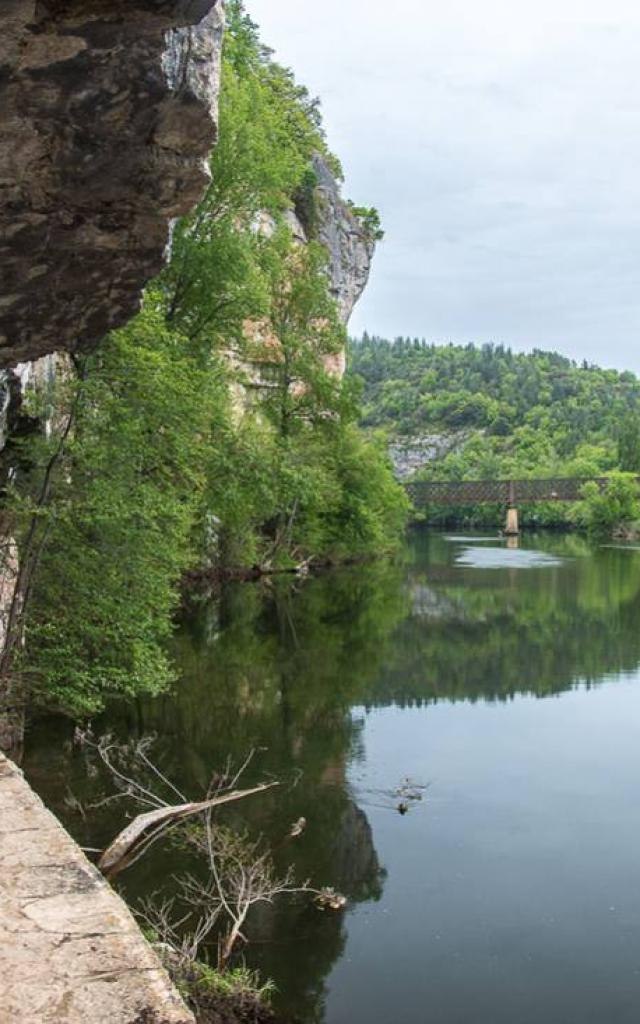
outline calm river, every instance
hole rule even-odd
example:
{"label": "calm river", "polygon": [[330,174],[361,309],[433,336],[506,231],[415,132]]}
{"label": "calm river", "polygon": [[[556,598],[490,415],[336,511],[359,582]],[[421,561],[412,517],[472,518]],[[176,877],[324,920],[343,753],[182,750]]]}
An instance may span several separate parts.
{"label": "calm river", "polygon": [[[243,956],[279,987],[276,1002],[287,1024],[633,1024],[640,1020],[640,547],[590,547],[578,536],[525,538],[516,550],[495,538],[416,533],[401,559],[300,581],[231,586],[221,602],[202,608],[175,642],[182,680],[173,695],[112,712],[95,726],[129,736],[156,732],[155,758],[189,796],[199,797],[212,770],[257,749],[246,784],[271,773],[283,786],[234,808],[233,820],[270,839],[283,866],[293,861],[298,878],[335,887],[349,898],[345,912],[319,911],[303,897],[256,914]],[[123,825],[121,806],[107,805],[84,818],[71,805],[104,791],[103,779],[87,777],[84,754],[72,751],[68,724],[49,720],[32,724],[25,763],[27,775],[84,845],[101,846]],[[180,850],[160,849],[121,877],[129,898],[171,886],[171,875],[179,866]],[[302,837],[283,844],[282,838],[301,815],[308,820]],[[406,779],[418,800],[405,800]]]}

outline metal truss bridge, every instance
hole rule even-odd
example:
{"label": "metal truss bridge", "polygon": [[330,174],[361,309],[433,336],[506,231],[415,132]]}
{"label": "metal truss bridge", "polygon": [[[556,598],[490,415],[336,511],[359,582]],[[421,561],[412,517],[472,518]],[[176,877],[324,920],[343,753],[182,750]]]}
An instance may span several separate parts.
{"label": "metal truss bridge", "polygon": [[607,485],[607,478],[550,478],[543,479],[485,480],[457,481],[415,481],[405,485],[410,497],[416,507],[437,505],[445,506],[485,504],[497,504],[513,508],[525,503],[548,501],[558,501],[573,502],[579,500],[581,489],[585,483],[593,481],[602,489]]}

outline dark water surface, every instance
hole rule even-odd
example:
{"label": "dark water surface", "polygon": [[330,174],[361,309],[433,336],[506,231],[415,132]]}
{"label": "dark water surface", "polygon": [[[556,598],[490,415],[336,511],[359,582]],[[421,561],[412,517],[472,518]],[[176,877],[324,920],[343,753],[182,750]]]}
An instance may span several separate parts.
{"label": "dark water surface", "polygon": [[[592,548],[576,537],[524,539],[517,550],[502,542],[424,533],[414,536],[404,559],[281,585],[239,585],[199,613],[175,642],[183,678],[174,695],[112,711],[100,725],[126,735],[157,732],[157,759],[190,796],[199,796],[212,769],[261,747],[246,783],[272,772],[285,785],[229,813],[280,846],[278,858],[317,885],[332,884],[350,898],[345,913],[319,912],[304,899],[261,912],[252,921],[245,961],[275,979],[286,1020],[352,1024],[638,1024],[640,1010],[640,549]],[[83,843],[100,846],[121,826],[122,809],[107,806],[84,820],[69,805],[69,791],[83,801],[100,790],[100,780],[87,778],[84,756],[69,749],[67,724],[41,720],[31,727],[25,765],[28,776]],[[122,877],[130,898],[170,884],[181,853],[161,849]],[[406,777],[427,787],[403,817],[394,793]],[[308,829],[295,844],[280,844],[290,824],[303,814]]]}

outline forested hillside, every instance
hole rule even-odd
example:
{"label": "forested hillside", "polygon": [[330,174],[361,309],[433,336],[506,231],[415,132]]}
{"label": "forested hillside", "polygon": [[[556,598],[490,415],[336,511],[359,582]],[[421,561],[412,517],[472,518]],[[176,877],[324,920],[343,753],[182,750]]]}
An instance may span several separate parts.
{"label": "forested hillside", "polygon": [[437,346],[418,339],[398,339],[394,342],[366,336],[350,345],[350,372],[364,379],[364,423],[369,427],[383,428],[393,436],[418,437],[434,433],[454,435],[457,440],[452,450],[429,466],[429,476],[462,479],[541,475],[593,476],[617,469],[640,472],[640,381],[633,373],[607,370],[585,363],[579,365],[555,352],[515,353],[502,346]]}

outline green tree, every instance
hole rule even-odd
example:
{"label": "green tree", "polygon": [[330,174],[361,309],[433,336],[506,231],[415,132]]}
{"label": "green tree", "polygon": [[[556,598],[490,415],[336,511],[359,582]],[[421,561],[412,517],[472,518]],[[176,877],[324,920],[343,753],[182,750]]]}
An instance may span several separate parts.
{"label": "green tree", "polygon": [[18,509],[25,534],[34,514],[45,521],[46,539],[35,584],[26,612],[23,669],[33,691],[78,714],[98,711],[107,696],[159,691],[172,676],[164,646],[178,601],[180,576],[193,561],[192,534],[198,511],[198,499],[204,485],[203,450],[209,435],[217,383],[214,375],[199,368],[185,352],[184,338],[166,330],[163,318],[151,301],[129,328],[111,335],[98,354],[85,359],[82,377],[66,384],[77,406],[74,424],[57,467],[46,506],[36,507],[28,495],[40,495],[42,476],[49,464],[47,449],[59,443],[54,436],[44,446],[43,456],[32,467],[28,494],[22,496]]}
{"label": "green tree", "polygon": [[338,411],[341,390],[339,378],[327,368],[327,358],[339,354],[346,342],[346,334],[338,319],[336,306],[328,291],[326,250],[316,242],[302,246],[295,243],[288,228],[282,227],[274,235],[267,251],[265,261],[270,301],[268,315],[260,326],[261,337],[254,346],[254,363],[259,366],[265,378],[262,404],[282,439],[289,438],[298,427],[325,421],[329,415]]}
{"label": "green tree", "polygon": [[[330,371],[329,361],[340,356],[346,340],[329,287],[326,252],[319,243],[298,244],[285,223],[303,188],[309,188],[313,154],[320,152],[339,176],[341,169],[327,149],[318,103],[264,47],[240,0],[230,0],[223,61],[219,143],[211,159],[212,181],[200,206],[176,226],[170,263],[146,293],[142,313],[125,329],[108,337],[97,354],[80,358],[57,386],[56,411],[50,435],[32,434],[21,447],[22,470],[13,483],[10,508],[22,562],[0,676],[14,672],[23,634],[27,640],[19,666],[32,691],[77,715],[95,713],[111,697],[159,691],[174,675],[166,649],[186,572],[191,569],[223,572],[372,553],[398,539],[407,506],[380,446],[367,444],[357,431],[359,384]],[[380,228],[372,210],[361,214],[374,232]]]}
{"label": "green tree", "polygon": [[640,473],[640,416],[636,413],[629,412],[624,418],[620,427],[618,439],[618,458],[620,469],[627,472]]}
{"label": "green tree", "polygon": [[604,490],[594,481],[585,484],[582,489],[582,499],[576,508],[575,514],[577,521],[591,532],[609,535],[615,531],[624,529],[634,525],[640,520],[640,489],[634,476],[630,474],[618,473],[612,475]]}
{"label": "green tree", "polygon": [[[640,420],[638,413],[640,383],[634,374],[600,369],[590,364],[579,365],[554,352],[514,353],[502,346],[438,345],[401,338],[393,342],[369,336],[350,345],[349,371],[364,381],[364,426],[385,428],[391,436],[443,434],[442,455],[426,465],[419,475],[434,479],[459,479],[531,477],[600,477],[618,468],[640,473]],[[560,502],[522,508],[523,524],[572,526],[571,506]],[[440,522],[495,523],[495,510],[479,507],[439,510],[431,517]]]}

